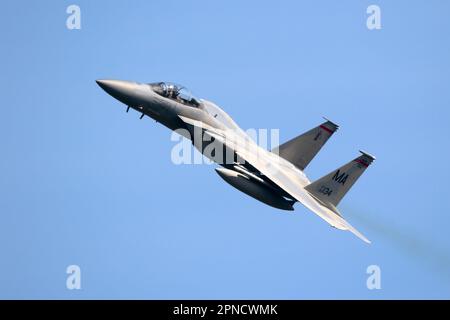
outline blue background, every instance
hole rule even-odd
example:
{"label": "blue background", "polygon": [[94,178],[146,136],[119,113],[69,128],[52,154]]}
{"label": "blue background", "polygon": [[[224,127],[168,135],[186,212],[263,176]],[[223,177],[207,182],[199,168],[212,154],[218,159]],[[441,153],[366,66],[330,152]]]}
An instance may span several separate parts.
{"label": "blue background", "polygon": [[[67,30],[66,25],[68,1],[11,1],[3,3],[0,13],[1,52],[0,181],[0,298],[211,298],[357,298],[450,298],[449,180],[450,60],[450,2],[444,1],[214,1],[76,1],[81,8],[82,30]],[[293,215],[268,207],[230,187],[207,165],[174,165],[171,161],[171,132],[147,117],[140,121],[136,112],[125,113],[125,107],[101,90],[94,79],[109,78],[144,82],[175,81],[223,107],[244,128],[279,128],[282,142],[318,125],[325,115],[342,126],[305,171],[313,181],[356,156],[359,147],[375,154],[378,158],[339,205],[344,216],[374,243],[367,245],[349,233],[336,230],[298,204]],[[381,7],[382,29],[371,31],[366,28],[366,9],[373,2]],[[66,289],[66,267],[72,264],[81,266],[81,290]],[[368,290],[366,268],[373,263],[381,267],[382,290]]]}

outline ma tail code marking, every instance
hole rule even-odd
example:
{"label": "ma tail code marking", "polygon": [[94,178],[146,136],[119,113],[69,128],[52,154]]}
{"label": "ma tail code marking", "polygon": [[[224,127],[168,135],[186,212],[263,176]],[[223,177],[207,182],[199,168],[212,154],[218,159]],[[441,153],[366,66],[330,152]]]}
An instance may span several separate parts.
{"label": "ma tail code marking", "polygon": [[340,173],[340,170],[337,170],[332,179],[335,181],[344,185],[349,175],[344,172],[342,173]]}

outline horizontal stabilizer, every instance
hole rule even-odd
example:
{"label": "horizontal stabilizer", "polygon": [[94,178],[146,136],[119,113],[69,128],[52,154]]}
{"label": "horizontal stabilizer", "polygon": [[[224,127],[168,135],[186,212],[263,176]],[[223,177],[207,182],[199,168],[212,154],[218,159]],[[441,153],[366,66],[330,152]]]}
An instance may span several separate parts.
{"label": "horizontal stabilizer", "polygon": [[281,157],[289,161],[301,170],[304,170],[331,136],[338,128],[338,125],[328,120],[327,121],[297,137],[292,139],[276,148],[271,151],[277,153]]}

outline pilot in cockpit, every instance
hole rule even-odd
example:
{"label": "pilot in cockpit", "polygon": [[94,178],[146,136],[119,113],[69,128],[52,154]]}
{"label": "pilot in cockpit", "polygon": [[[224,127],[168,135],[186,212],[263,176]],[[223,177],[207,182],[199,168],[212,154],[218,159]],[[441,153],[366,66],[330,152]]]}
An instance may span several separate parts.
{"label": "pilot in cockpit", "polygon": [[200,102],[192,94],[189,90],[182,86],[171,83],[159,82],[161,83],[151,83],[152,88],[159,94],[165,97],[176,101],[192,107],[200,107]]}
{"label": "pilot in cockpit", "polygon": [[174,85],[171,85],[167,86],[167,94],[168,98],[171,98],[176,99],[177,97],[177,91],[175,86]]}

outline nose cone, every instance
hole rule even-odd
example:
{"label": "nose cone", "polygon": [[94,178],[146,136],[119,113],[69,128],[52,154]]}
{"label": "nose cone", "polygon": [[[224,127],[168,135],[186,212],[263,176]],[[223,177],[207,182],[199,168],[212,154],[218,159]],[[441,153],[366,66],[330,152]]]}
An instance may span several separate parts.
{"label": "nose cone", "polygon": [[106,92],[115,98],[123,102],[124,103],[128,104],[132,102],[136,87],[136,83],[127,81],[117,80],[96,80],[96,83]]}

